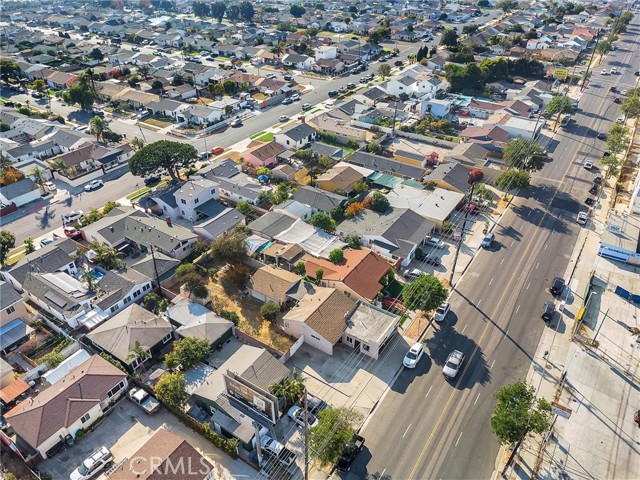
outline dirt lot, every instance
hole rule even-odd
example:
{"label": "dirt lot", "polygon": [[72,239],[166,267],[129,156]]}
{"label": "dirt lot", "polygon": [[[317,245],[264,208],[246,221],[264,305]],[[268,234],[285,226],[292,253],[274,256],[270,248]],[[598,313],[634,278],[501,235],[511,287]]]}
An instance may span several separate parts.
{"label": "dirt lot", "polygon": [[239,290],[235,284],[228,279],[224,272],[218,272],[215,277],[215,281],[210,281],[209,286],[212,297],[211,306],[214,311],[226,310],[236,312],[240,319],[237,327],[242,331],[249,334],[282,352],[286,351],[293,343],[293,339],[280,333],[270,322],[263,320],[260,314],[261,303]]}

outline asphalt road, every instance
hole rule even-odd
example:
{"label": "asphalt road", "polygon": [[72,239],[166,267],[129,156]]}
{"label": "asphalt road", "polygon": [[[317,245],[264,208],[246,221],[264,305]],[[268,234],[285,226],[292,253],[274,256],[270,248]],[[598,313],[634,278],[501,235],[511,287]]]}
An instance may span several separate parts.
{"label": "asphalt road", "polygon": [[[384,479],[466,479],[491,478],[499,446],[489,424],[495,391],[503,385],[526,376],[544,328],[553,328],[562,331],[569,327],[557,312],[549,327],[539,317],[544,300],[552,300],[548,287],[553,277],[564,274],[580,228],[575,221],[576,212],[587,209],[583,203],[595,171],[590,172],[581,167],[585,158],[600,159],[604,143],[595,138],[597,132],[608,130],[619,114],[617,106],[608,90],[613,83],[627,89],[635,85],[634,71],[640,69],[638,56],[632,52],[638,49],[639,23],[636,19],[620,43],[626,48],[611,53],[604,64],[599,67],[581,98],[574,126],[558,134],[550,145],[553,160],[534,176],[532,188],[514,201],[495,229],[497,245],[489,251],[480,251],[451,295],[452,311],[444,322],[431,328],[426,337],[427,353],[416,369],[403,371],[363,431],[366,442],[365,450],[357,457],[347,478],[374,478],[375,474]],[[446,381],[441,373],[445,359],[453,348],[460,350],[466,355],[465,368],[454,382]],[[622,75],[601,77],[599,71],[606,66],[625,66]]]}

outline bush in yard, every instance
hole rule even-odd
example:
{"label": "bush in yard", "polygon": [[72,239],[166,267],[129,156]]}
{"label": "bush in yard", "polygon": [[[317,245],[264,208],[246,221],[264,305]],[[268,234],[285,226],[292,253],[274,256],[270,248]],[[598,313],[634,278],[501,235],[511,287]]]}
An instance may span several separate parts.
{"label": "bush in yard", "polygon": [[342,262],[344,259],[344,254],[343,250],[339,248],[334,248],[336,249],[331,250],[328,257],[331,262],[335,264]]}
{"label": "bush in yard", "polygon": [[191,368],[208,358],[211,353],[211,348],[209,343],[206,339],[202,339],[193,337],[187,337],[175,341],[173,345],[173,350],[165,355],[165,363],[170,369],[174,369],[179,366],[183,371]]}
{"label": "bush in yard", "polygon": [[220,260],[224,262],[235,264],[243,262],[248,256],[248,254],[245,242],[245,237],[237,232],[230,235],[222,235],[215,240],[212,244],[210,253],[212,257]]}
{"label": "bush in yard", "polygon": [[240,321],[240,317],[239,316],[236,312],[232,311],[225,310],[221,310],[219,313],[220,316],[234,323],[234,325],[238,325]]}
{"label": "bush in yard", "polygon": [[250,277],[251,273],[249,267],[243,264],[233,265],[233,268],[229,268],[226,272],[225,275],[227,279],[235,284],[239,288],[243,288]]}
{"label": "bush in yard", "polygon": [[181,373],[178,372],[174,373],[167,373],[161,376],[154,388],[154,392],[158,399],[172,407],[181,410],[188,399],[188,395],[185,390],[186,381],[184,375]]}
{"label": "bush in yard", "polygon": [[352,218],[360,214],[365,208],[364,204],[361,202],[353,202],[346,207],[344,211],[344,217],[348,219]]}
{"label": "bush in yard", "polygon": [[310,223],[314,226],[320,228],[328,232],[334,232],[336,227],[336,223],[328,214],[321,212],[316,212],[311,216]]}
{"label": "bush in yard", "polygon": [[271,322],[275,321],[280,310],[279,306],[275,302],[271,301],[268,301],[262,305],[260,311],[262,317]]}
{"label": "bush in yard", "polygon": [[294,273],[295,273],[301,276],[304,276],[306,272],[305,262],[301,261],[298,261],[294,266]]}
{"label": "bush in yard", "polygon": [[375,191],[371,197],[371,208],[375,211],[381,213],[385,212],[390,206],[389,200],[387,199],[385,195],[378,191]]}

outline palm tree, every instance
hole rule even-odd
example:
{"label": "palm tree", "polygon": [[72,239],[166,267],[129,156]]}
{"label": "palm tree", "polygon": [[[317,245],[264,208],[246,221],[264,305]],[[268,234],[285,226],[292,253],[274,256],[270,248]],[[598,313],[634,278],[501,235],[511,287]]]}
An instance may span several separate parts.
{"label": "palm tree", "polygon": [[134,150],[137,151],[141,149],[145,144],[144,140],[138,137],[134,137],[131,141],[131,145]]}
{"label": "palm tree", "polygon": [[44,185],[45,178],[44,174],[44,170],[43,170],[37,166],[35,166],[30,170],[29,175],[35,184],[37,184],[42,191],[45,194]]}
{"label": "palm tree", "polygon": [[50,165],[56,170],[62,172],[66,171],[66,165],[62,159],[58,158],[56,158],[56,159],[52,161]]}
{"label": "palm tree", "polygon": [[89,68],[87,68],[80,76],[80,82],[91,89],[92,92],[95,96],[95,74],[93,70]]}
{"label": "palm tree", "polygon": [[104,133],[109,130],[109,124],[107,120],[100,117],[100,116],[95,115],[89,122],[90,129],[90,133],[95,134],[98,142],[101,136],[104,141]]}
{"label": "palm tree", "polygon": [[292,378],[270,386],[270,390],[277,398],[284,398],[285,402],[285,409],[287,409],[297,401],[303,394],[306,388],[304,384],[305,379],[295,372],[294,371]]}
{"label": "palm tree", "polygon": [[146,79],[149,73],[149,69],[148,65],[144,64],[138,67],[138,74],[144,79]]}
{"label": "palm tree", "polygon": [[128,362],[135,360],[136,358],[140,360],[140,364],[145,371],[144,361],[152,357],[148,350],[141,346],[140,342],[136,341],[134,346],[129,353],[125,359]]}
{"label": "palm tree", "polygon": [[96,281],[95,277],[93,276],[91,271],[89,270],[84,270],[82,273],[83,280],[86,282],[88,290],[91,291],[95,291]]}
{"label": "palm tree", "polygon": [[33,238],[31,237],[30,237],[24,240],[25,253],[27,254],[31,253],[35,251],[35,247]]}
{"label": "palm tree", "polygon": [[120,259],[121,253],[117,249],[107,246],[106,244],[95,241],[91,245],[91,249],[96,253],[95,259],[107,269],[122,268],[124,265],[124,261]]}

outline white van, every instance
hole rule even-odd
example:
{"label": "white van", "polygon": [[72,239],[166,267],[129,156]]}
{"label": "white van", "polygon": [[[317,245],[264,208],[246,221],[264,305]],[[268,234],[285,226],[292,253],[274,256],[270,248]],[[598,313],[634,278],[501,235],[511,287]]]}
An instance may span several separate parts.
{"label": "white van", "polygon": [[103,446],[88,458],[83,461],[80,466],[73,471],[70,475],[70,480],[86,480],[96,475],[100,471],[112,463],[113,457],[111,453],[107,447]]}
{"label": "white van", "polygon": [[484,237],[481,243],[481,247],[484,248],[490,248],[492,245],[495,238],[495,236],[493,232],[488,232]]}

